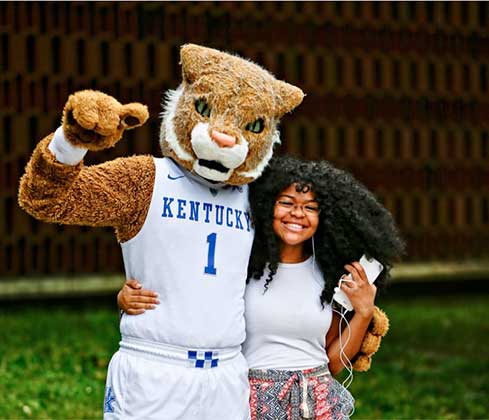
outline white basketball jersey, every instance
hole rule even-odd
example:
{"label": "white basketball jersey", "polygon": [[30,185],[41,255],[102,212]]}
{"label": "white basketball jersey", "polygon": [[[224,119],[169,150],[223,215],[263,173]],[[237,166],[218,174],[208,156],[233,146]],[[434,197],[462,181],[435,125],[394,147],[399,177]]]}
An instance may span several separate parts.
{"label": "white basketball jersey", "polygon": [[121,322],[121,334],[125,336],[190,348],[223,348],[241,345],[245,338],[244,299],[248,263],[253,239],[248,200],[248,186],[237,187],[227,186],[218,188],[197,180],[168,158],[155,159],[156,174],[152,199],[144,225],[135,237],[121,245],[127,278],[137,279],[143,287],[157,292],[161,303],[154,309],[137,316],[123,315]]}

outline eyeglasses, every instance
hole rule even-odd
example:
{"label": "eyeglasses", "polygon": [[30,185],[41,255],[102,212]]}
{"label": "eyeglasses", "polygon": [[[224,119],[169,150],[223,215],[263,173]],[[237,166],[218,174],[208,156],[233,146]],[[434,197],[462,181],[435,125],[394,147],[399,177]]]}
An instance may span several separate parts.
{"label": "eyeglasses", "polygon": [[315,203],[297,204],[291,200],[277,200],[275,204],[277,208],[281,210],[290,212],[295,209],[300,208],[302,212],[308,216],[313,216],[317,217],[320,212],[320,208]]}

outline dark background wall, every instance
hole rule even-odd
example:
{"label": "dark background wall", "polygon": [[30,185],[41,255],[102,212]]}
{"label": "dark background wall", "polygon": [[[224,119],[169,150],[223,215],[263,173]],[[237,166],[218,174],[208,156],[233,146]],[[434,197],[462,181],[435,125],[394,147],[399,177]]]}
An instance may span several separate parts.
{"label": "dark background wall", "polygon": [[277,76],[301,87],[307,94],[304,103],[281,123],[283,144],[279,151],[309,158],[323,158],[349,170],[377,194],[393,214],[408,242],[408,261],[483,259],[489,258],[489,4],[472,2],[358,2],[354,3],[316,2],[211,2],[171,3],[111,2],[1,2],[0,13],[0,276],[109,272],[122,271],[120,249],[110,229],[67,227],[39,223],[19,209],[16,199],[19,179],[36,143],[59,125],[62,107],[70,93],[83,88],[97,88],[115,96],[121,101],[139,101],[148,104],[152,116],[145,126],[126,135],[125,139],[109,152],[88,154],[88,164],[137,153],[159,154],[158,143],[162,92],[180,83],[179,46],[191,42],[238,53],[263,65]]}

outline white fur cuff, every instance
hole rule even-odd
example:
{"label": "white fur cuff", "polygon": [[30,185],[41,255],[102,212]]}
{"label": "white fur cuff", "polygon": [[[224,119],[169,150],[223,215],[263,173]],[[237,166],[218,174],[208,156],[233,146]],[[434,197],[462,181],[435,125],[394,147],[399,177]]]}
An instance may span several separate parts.
{"label": "white fur cuff", "polygon": [[55,132],[53,138],[48,146],[48,148],[55,157],[57,161],[63,164],[74,166],[78,164],[84,157],[88,150],[84,148],[78,147],[73,145],[67,141],[64,135],[63,128],[60,126]]}

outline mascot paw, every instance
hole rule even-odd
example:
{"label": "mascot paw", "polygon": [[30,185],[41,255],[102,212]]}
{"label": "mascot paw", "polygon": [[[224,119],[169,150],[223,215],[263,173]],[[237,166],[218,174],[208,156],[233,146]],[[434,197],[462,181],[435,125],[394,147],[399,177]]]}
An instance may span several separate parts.
{"label": "mascot paw", "polygon": [[389,327],[389,320],[386,314],[379,308],[375,305],[373,318],[363,339],[359,353],[352,360],[353,369],[357,371],[366,371],[370,369],[372,360],[371,358],[378,350],[381,344],[382,337],[384,337],[388,331]]}
{"label": "mascot paw", "polygon": [[375,335],[368,331],[363,339],[363,341],[360,350],[360,352],[368,355],[372,355],[379,350],[382,337],[380,336]]}
{"label": "mascot paw", "polygon": [[70,95],[63,112],[63,130],[68,140],[73,144],[93,151],[105,149],[114,146],[121,138],[124,130],[137,127],[145,123],[149,116],[147,107],[138,103],[132,103],[123,105],[114,98],[99,91],[86,90]]}
{"label": "mascot paw", "polygon": [[375,306],[374,309],[374,314],[371,323],[369,327],[369,331],[373,334],[379,336],[384,337],[388,331],[389,327],[389,320],[387,316],[384,311],[382,311],[379,307]]}
{"label": "mascot paw", "polygon": [[359,354],[355,359],[352,364],[353,369],[356,371],[360,372],[364,372],[369,370],[371,366],[371,357],[364,354]]}

